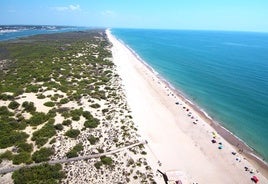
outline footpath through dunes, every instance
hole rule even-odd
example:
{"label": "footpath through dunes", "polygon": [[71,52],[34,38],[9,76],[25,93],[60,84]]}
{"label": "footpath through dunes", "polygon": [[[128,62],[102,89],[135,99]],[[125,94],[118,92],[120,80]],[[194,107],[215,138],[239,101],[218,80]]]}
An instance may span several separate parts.
{"label": "footpath through dunes", "polygon": [[162,81],[123,44],[114,37],[108,29],[106,32],[113,45],[112,49],[114,62],[123,81],[124,88],[126,91],[127,100],[133,113],[133,118],[136,123],[141,134],[148,142],[147,151],[150,157],[149,161],[155,171],[158,169],[164,172],[171,171],[181,171],[188,179],[189,183],[197,182],[198,183],[231,183],[248,184],[252,183],[251,178],[256,175],[259,179],[259,183],[268,183],[268,180],[259,171],[258,166],[254,166],[230,144],[218,134],[193,108],[186,103],[186,99],[183,99],[175,94],[173,90],[169,88],[167,84]]}
{"label": "footpath through dunes", "polygon": [[[137,146],[144,144],[146,143],[144,142],[140,142],[136,143],[120,148],[103,153],[94,154],[92,155],[88,155],[80,156],[72,158],[68,158],[59,160],[52,160],[47,162],[48,164],[52,164],[65,163],[77,161],[81,160],[85,160],[89,159],[96,158],[108,155],[114,154],[121,151]],[[4,174],[8,173],[13,172],[22,168],[28,168],[43,164],[45,163],[35,163],[33,164],[28,165],[22,166],[24,165],[19,166],[15,166],[3,169],[0,169],[0,174]]]}
{"label": "footpath through dunes", "polygon": [[[0,70],[0,170],[33,164],[32,167],[24,167],[14,172],[0,175],[0,183],[59,183],[156,183],[154,174],[147,160],[147,154],[142,144],[129,148],[127,146],[141,141],[123,90],[121,80],[112,61],[111,44],[107,38],[104,30],[91,30],[77,32],[43,35],[38,35],[0,43],[0,64],[4,62],[4,70]],[[129,149],[119,149],[125,146]],[[38,164],[43,162],[52,164]],[[88,159],[88,155],[94,155]],[[109,156],[104,155],[108,152]]]}

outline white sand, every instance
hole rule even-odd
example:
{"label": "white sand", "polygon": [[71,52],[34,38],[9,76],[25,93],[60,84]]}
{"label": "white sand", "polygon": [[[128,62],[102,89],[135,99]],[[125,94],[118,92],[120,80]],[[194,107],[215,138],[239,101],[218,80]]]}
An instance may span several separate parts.
{"label": "white sand", "polygon": [[[109,39],[113,45],[112,50],[114,62],[117,66],[119,74],[122,78],[124,87],[126,91],[127,100],[132,111],[134,121],[137,125],[142,137],[148,141],[149,158],[149,162],[153,167],[154,171],[159,168],[163,173],[171,170],[183,172],[189,182],[208,183],[239,183],[243,184],[252,183],[250,179],[253,175],[243,169],[245,167],[254,168],[248,161],[238,154],[235,156],[230,153],[236,150],[218,135],[216,140],[223,143],[223,150],[218,149],[218,143],[212,144],[211,142],[214,130],[197,115],[191,108],[184,104],[180,105],[174,105],[178,100],[181,104],[183,100],[172,94],[172,90],[168,89],[165,84],[158,79],[150,70],[135,57],[136,56],[120,42],[107,30],[107,34]],[[260,183],[268,183],[268,180],[254,169],[256,176],[260,179]],[[188,116],[190,111],[194,115],[194,119]],[[162,166],[158,166],[157,162],[158,160],[162,162]],[[235,160],[238,157],[242,158],[240,162]],[[188,112],[183,107],[189,108]],[[196,124],[192,123],[197,119]]]}

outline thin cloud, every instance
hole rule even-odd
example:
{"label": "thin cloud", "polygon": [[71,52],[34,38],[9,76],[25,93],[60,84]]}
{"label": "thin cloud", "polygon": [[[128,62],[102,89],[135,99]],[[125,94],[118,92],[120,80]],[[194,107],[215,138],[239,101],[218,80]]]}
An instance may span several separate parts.
{"label": "thin cloud", "polygon": [[69,6],[64,6],[52,7],[53,10],[60,11],[76,11],[81,10],[80,5],[67,5]]}
{"label": "thin cloud", "polygon": [[80,10],[80,5],[69,5],[69,9],[72,11]]}

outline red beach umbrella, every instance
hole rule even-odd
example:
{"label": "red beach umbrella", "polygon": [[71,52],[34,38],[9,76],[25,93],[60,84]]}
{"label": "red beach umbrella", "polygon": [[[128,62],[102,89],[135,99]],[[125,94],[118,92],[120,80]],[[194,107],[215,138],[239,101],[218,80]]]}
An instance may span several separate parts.
{"label": "red beach umbrella", "polygon": [[260,180],[255,176],[254,175],[251,179],[253,181],[255,182],[253,183],[256,183]]}

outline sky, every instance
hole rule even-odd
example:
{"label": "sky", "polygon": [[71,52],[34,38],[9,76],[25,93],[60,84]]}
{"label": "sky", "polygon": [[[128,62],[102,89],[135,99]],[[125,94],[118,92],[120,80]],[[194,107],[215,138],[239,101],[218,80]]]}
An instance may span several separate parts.
{"label": "sky", "polygon": [[67,25],[76,26],[120,28],[181,29],[194,30],[224,30],[249,31],[268,32],[268,0],[26,0],[0,0],[0,24],[3,25]]}

